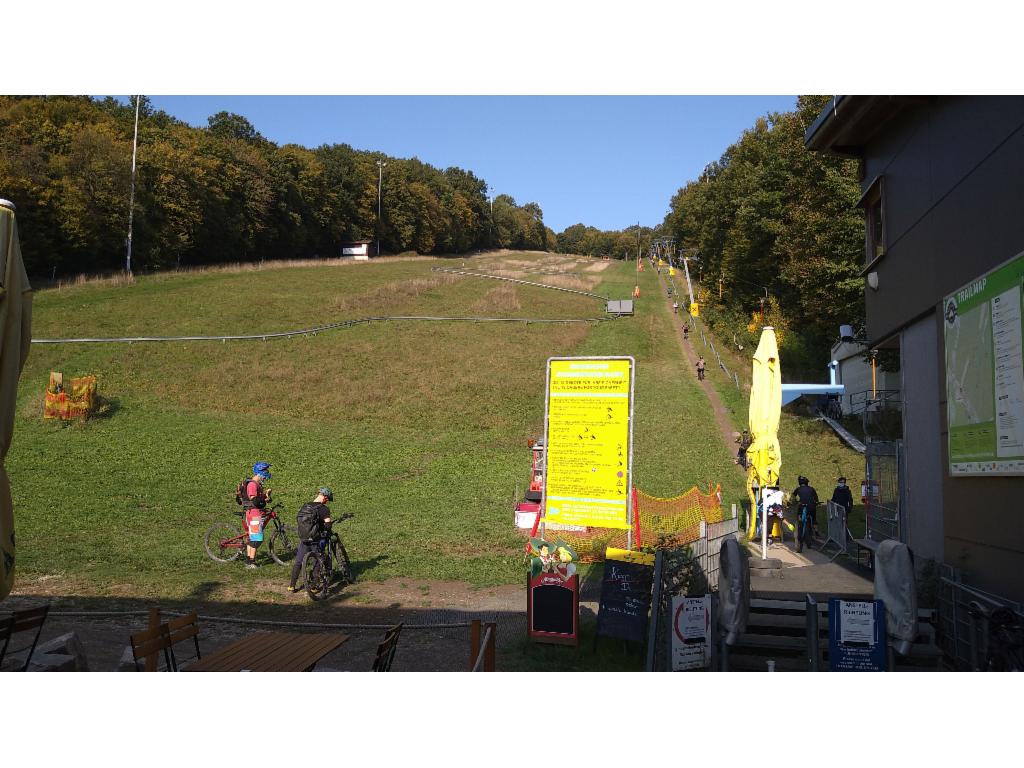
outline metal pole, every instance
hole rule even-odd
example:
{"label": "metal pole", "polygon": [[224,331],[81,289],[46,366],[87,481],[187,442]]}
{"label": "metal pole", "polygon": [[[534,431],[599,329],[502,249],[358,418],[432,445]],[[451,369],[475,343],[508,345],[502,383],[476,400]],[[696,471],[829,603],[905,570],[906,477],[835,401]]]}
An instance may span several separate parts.
{"label": "metal pole", "polygon": [[130,190],[130,203],[126,262],[126,272],[131,273],[131,261],[132,251],[133,229],[134,198],[137,146],[139,112],[141,101],[141,96],[136,96],[135,125],[134,130]]}
{"label": "metal pole", "polygon": [[382,178],[382,169],[388,164],[378,159],[376,162],[378,166],[379,173],[378,192],[378,199],[377,244],[377,256],[380,257],[380,238],[381,216],[381,200]]}
{"label": "metal pole", "polygon": [[764,498],[764,487],[759,483],[758,493],[761,503],[760,505],[762,510],[762,560],[767,559],[767,527],[768,523],[767,518],[767,510],[765,509]]}

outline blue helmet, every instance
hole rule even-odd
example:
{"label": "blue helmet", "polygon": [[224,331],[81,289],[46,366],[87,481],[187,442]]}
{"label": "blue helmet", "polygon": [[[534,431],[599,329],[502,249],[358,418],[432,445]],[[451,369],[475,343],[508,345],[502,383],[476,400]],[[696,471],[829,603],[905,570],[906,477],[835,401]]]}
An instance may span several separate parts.
{"label": "blue helmet", "polygon": [[271,465],[266,462],[258,462],[253,465],[252,469],[254,475],[258,475],[265,479],[269,479],[271,476],[269,469]]}

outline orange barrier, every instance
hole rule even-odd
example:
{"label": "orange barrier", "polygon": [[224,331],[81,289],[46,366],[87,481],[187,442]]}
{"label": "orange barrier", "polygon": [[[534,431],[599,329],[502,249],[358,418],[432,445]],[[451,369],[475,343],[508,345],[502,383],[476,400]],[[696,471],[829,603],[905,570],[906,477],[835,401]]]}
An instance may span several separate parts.
{"label": "orange barrier", "polygon": [[[634,546],[677,547],[699,539],[700,521],[711,523],[723,521],[719,484],[705,494],[695,487],[675,497],[663,498],[652,496],[634,488]],[[581,562],[599,562],[604,560],[605,552],[608,547],[628,549],[628,535],[627,530],[589,527],[581,531],[563,529],[553,525],[547,525],[547,536],[561,538],[575,550]]]}

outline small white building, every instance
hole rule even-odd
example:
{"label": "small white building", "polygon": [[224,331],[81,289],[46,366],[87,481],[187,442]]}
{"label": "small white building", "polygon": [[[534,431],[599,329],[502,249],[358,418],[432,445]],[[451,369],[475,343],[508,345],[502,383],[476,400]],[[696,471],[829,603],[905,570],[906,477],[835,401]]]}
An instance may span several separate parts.
{"label": "small white building", "polygon": [[[844,415],[862,412],[865,407],[866,400],[870,399],[872,390],[872,376],[871,365],[865,357],[867,347],[862,343],[850,340],[841,340],[832,346],[831,359],[836,364],[835,383],[845,385],[845,391],[840,400]],[[901,372],[887,372],[876,366],[876,376],[875,387],[878,392],[894,392],[901,389]]]}
{"label": "small white building", "polygon": [[342,244],[341,255],[344,258],[351,258],[355,260],[369,260],[369,247],[372,240],[360,240]]}

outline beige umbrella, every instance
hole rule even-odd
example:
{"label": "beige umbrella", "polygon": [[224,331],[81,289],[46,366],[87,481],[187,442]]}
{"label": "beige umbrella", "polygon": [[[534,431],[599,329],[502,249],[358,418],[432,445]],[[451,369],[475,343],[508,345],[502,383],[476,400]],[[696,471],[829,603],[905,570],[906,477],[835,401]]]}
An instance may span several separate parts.
{"label": "beige umbrella", "polygon": [[[776,337],[772,327],[765,327],[753,358],[753,366],[749,413],[749,426],[752,442],[747,451],[750,469],[748,483],[752,504],[752,509],[756,510],[755,486],[763,493],[764,489],[778,484],[782,458],[777,436],[781,411],[781,371]],[[752,539],[755,528],[755,515],[751,515],[750,534]]]}
{"label": "beige umbrella", "polygon": [[29,352],[31,340],[31,291],[21,254],[13,203],[0,199],[0,275],[3,281],[0,287],[0,600],[4,599],[13,588],[15,565],[15,541],[13,508],[8,477],[3,464],[13,436],[18,381]]}

